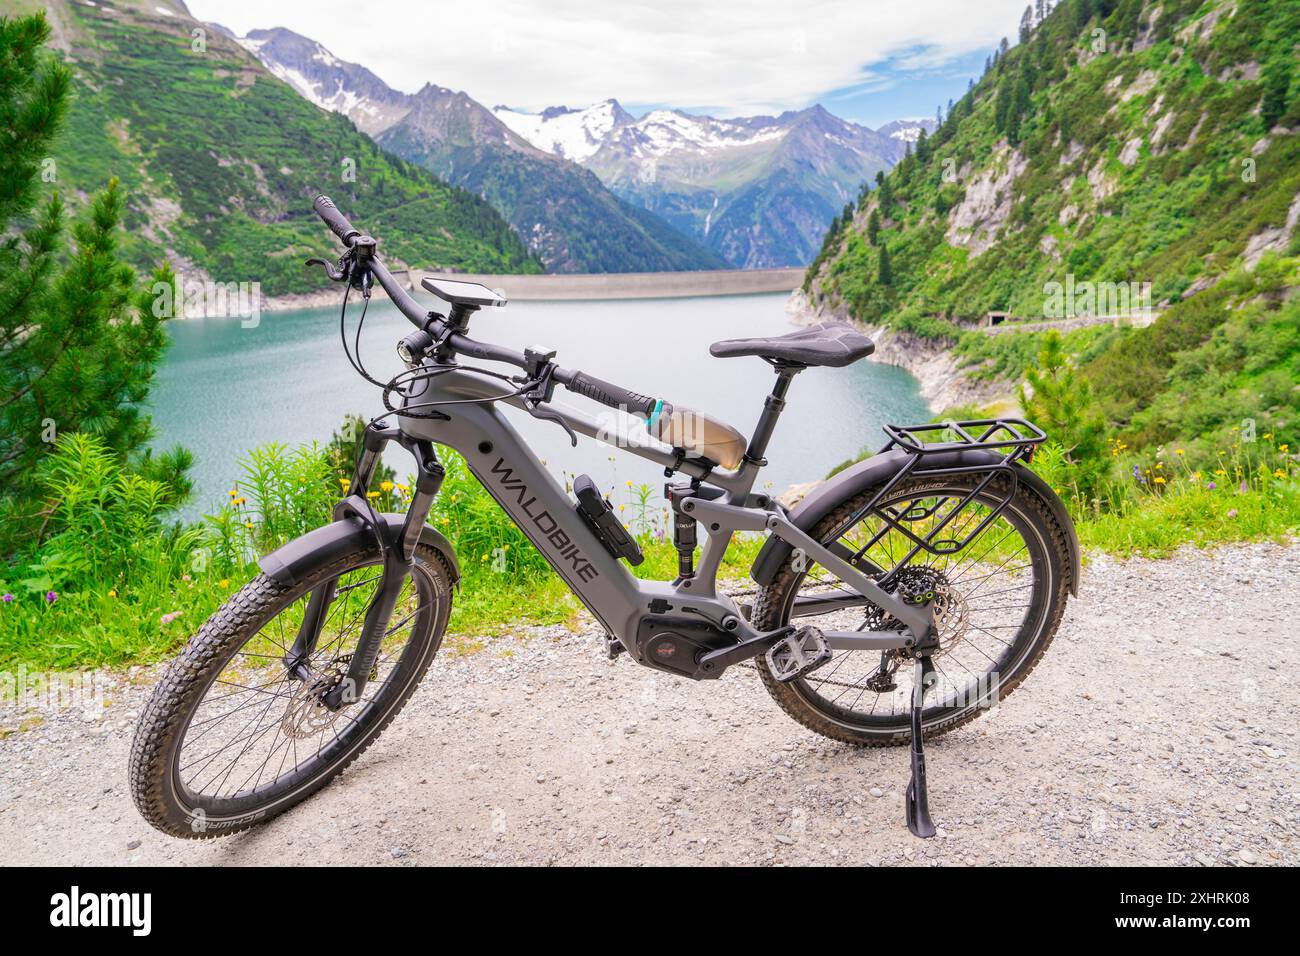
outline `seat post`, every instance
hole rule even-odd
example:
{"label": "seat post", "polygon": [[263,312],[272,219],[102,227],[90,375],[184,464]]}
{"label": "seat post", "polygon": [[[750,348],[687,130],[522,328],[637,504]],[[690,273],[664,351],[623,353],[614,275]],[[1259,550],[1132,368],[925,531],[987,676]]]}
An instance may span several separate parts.
{"label": "seat post", "polygon": [[794,375],[806,368],[804,364],[780,360],[766,359],[775,368],[777,377],[771,392],[764,400],[764,406],[744,456],[744,460],[759,467],[767,464],[764,456],[778,420],[786,404],[785,397]]}

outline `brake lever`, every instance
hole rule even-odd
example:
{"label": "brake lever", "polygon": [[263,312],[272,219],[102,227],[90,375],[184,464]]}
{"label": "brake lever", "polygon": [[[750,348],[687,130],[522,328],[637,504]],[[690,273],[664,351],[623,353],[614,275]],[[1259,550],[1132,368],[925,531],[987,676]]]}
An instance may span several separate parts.
{"label": "brake lever", "polygon": [[557,413],[541,406],[525,396],[524,405],[529,414],[540,420],[551,421],[557,424],[565,430],[573,447],[577,446],[578,442],[577,435],[569,424]]}
{"label": "brake lever", "polygon": [[345,263],[345,259],[341,257],[336,266],[332,264],[323,258],[313,257],[305,260],[305,266],[319,265],[324,269],[328,277],[333,281],[342,281],[348,278],[350,270]]}
{"label": "brake lever", "polygon": [[525,409],[534,417],[540,420],[553,422],[563,428],[569,437],[572,447],[576,447],[578,443],[577,435],[569,424],[557,413],[544,407],[543,403],[548,401],[554,389],[553,375],[554,365],[547,361],[538,368],[536,374],[528,389],[522,396]]}

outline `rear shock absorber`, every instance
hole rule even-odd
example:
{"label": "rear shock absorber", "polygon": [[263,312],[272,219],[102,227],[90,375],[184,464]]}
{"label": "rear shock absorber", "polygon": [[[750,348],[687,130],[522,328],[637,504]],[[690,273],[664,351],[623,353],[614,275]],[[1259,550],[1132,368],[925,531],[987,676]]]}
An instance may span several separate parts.
{"label": "rear shock absorber", "polygon": [[687,484],[670,484],[665,487],[665,496],[670,503],[674,514],[673,533],[674,544],[678,554],[678,576],[674,584],[694,577],[694,552],[698,542],[697,523],[694,517],[684,512],[682,508],[682,502],[697,495],[699,484],[689,483]]}

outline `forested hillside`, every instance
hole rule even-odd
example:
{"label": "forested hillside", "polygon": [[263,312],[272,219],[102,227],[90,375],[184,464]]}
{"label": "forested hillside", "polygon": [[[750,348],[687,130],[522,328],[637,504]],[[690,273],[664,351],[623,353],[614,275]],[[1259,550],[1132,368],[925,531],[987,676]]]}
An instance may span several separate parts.
{"label": "forested hillside", "polygon": [[378,148],[346,118],[319,110],[270,73],[255,57],[221,32],[190,19],[181,4],[95,5],[59,0],[46,5],[54,31],[54,45],[75,71],[74,99],[46,181],[69,197],[87,196],[117,176],[127,199],[128,255],[144,267],[166,256],[185,278],[207,277],[220,282],[260,282],[263,295],[306,292],[325,283],[320,271],[303,268],[303,259],[333,246],[311,208],[313,195],[326,191],[347,214],[379,236],[382,248],[396,263],[489,272],[541,271],[510,226],[484,200]]}
{"label": "forested hillside", "polygon": [[[1300,261],[1300,100],[1295,65],[1300,32],[1300,5],[1282,0],[1140,2],[1136,0],[1064,0],[1040,21],[1028,12],[1016,46],[1003,46],[939,128],[837,220],[805,279],[806,308],[906,331],[954,348],[969,378],[998,380],[1009,397],[1035,362],[1047,333],[980,334],[957,323],[999,309],[1018,317],[1058,318],[1067,313],[1110,315],[1116,303],[1097,298],[1061,310],[1061,286],[1108,283],[1148,285],[1156,322],[1145,328],[1099,326],[1068,332],[1063,349],[1120,451],[1179,441],[1203,463],[1237,446],[1240,431],[1293,437],[1300,401],[1300,299],[1293,298]],[[1139,312],[1147,304],[1141,296],[1119,301],[1120,311]]]}
{"label": "forested hillside", "polygon": [[1300,104],[1294,73],[1300,30],[1300,5],[1286,0],[1165,0],[1065,0],[1038,24],[1025,24],[1018,44],[996,52],[986,73],[953,108],[941,126],[834,224],[805,284],[814,305],[868,322],[927,315],[971,317],[993,309],[1028,316],[1044,314],[1045,284],[1073,275],[1077,281],[1150,282],[1155,304],[1204,288],[1244,259],[1251,264],[1266,250],[1285,251],[1300,208]]}

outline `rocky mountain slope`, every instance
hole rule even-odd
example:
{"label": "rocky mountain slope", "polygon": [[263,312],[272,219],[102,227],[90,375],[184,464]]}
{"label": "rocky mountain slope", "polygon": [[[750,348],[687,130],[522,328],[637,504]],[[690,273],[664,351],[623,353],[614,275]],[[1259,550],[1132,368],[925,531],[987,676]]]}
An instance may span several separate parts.
{"label": "rocky mountain slope", "polygon": [[900,121],[878,132],[835,117],[820,106],[769,116],[724,119],[656,109],[637,120],[612,99],[580,111],[557,107],[535,115],[497,106],[495,115],[534,146],[580,161],[623,198],[654,212],[739,267],[802,266],[816,253],[826,226],[846,203],[856,199],[862,184],[897,162],[920,129],[933,127],[933,121]]}
{"label": "rocky mountain slope", "polygon": [[339,60],[318,43],[286,29],[256,30],[239,41],[272,71],[321,108],[345,115],[387,150],[483,197],[507,218],[549,272],[674,271],[725,267],[727,262],[655,216],[614,196],[593,174],[565,158],[534,147],[467,94],[428,84],[413,95],[393,90],[365,67]]}
{"label": "rocky mountain slope", "polygon": [[344,118],[319,111],[271,74],[254,56],[223,33],[193,20],[182,3],[91,3],[52,0],[44,5],[53,27],[55,45],[75,70],[76,98],[54,159],[54,186],[67,196],[84,197],[118,176],[129,200],[127,251],[142,267],[168,257],[185,279],[259,283],[267,296],[307,292],[325,285],[320,271],[304,269],[303,259],[336,247],[310,208],[315,193],[328,192],[346,213],[379,235],[393,263],[490,272],[540,271],[540,266],[507,223],[484,200],[382,150]]}

